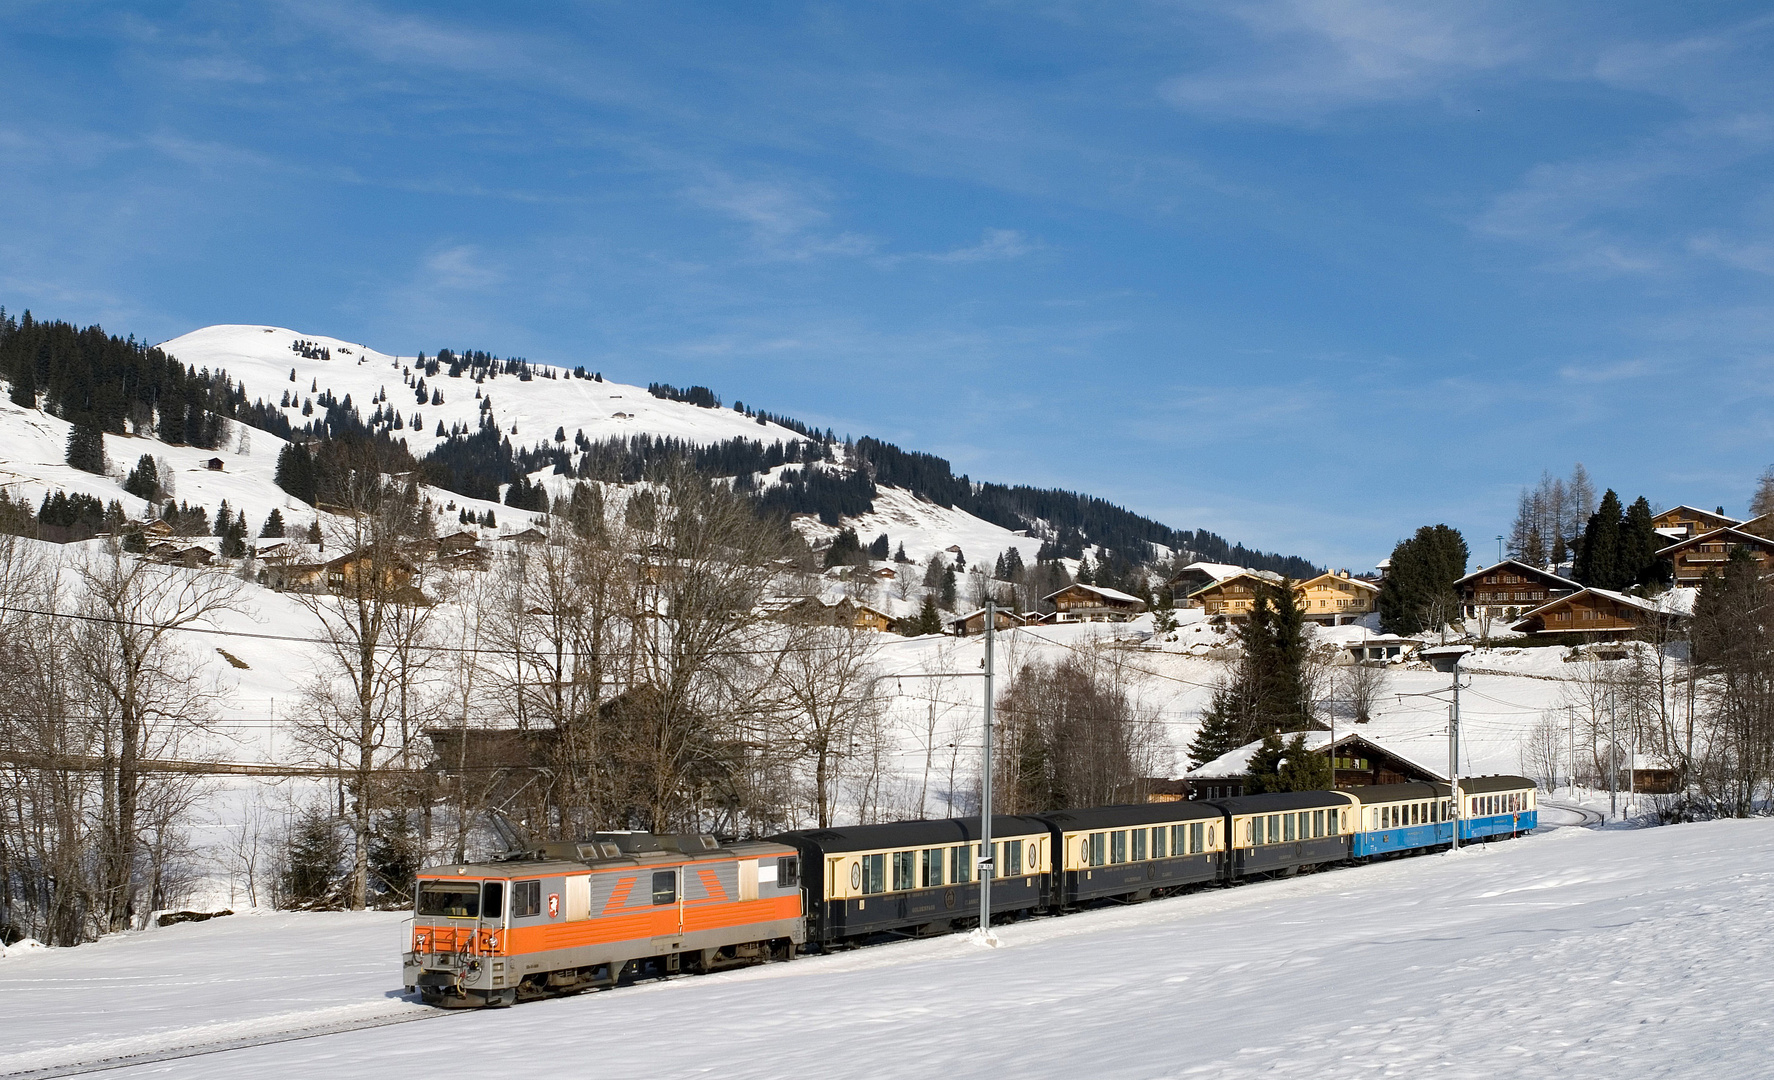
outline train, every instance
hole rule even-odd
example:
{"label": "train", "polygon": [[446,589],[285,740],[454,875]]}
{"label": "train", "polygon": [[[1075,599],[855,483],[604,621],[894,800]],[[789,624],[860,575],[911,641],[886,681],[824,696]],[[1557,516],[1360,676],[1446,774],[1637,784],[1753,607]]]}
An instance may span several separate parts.
{"label": "train", "polygon": [[706,972],[866,944],[947,933],[977,927],[981,865],[990,858],[992,922],[1068,912],[1446,848],[1458,831],[1461,843],[1508,839],[1537,827],[1537,787],[1525,777],[1503,775],[1462,779],[1458,815],[1446,783],[1410,783],[993,816],[991,853],[982,851],[979,817],[788,831],[755,841],[696,834],[600,833],[579,841],[520,843],[495,860],[425,867],[415,876],[415,906],[402,966],[405,986],[429,1004],[448,1008],[509,1006],[519,1001],[614,986],[626,978]]}

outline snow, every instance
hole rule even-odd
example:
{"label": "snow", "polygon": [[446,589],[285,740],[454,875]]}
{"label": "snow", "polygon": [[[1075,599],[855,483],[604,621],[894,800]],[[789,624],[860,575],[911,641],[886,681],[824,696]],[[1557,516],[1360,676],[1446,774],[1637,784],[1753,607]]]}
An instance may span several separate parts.
{"label": "snow", "polygon": [[[1238,777],[1248,772],[1251,760],[1264,743],[1257,739],[1183,774],[1188,777]],[[1331,743],[1334,734],[1329,731],[1282,732],[1280,737],[1284,743],[1289,742],[1297,735],[1303,737],[1304,746],[1310,750],[1321,750]],[[1334,736],[1339,744],[1353,738],[1360,738],[1409,760],[1408,757],[1364,734],[1352,733],[1345,727]],[[1441,779],[1444,775],[1433,767],[1418,761],[1412,763],[1429,775]]]}
{"label": "snow", "polygon": [[[1077,1078],[1088,1077],[1566,1077],[1763,1076],[1773,1024],[1765,1005],[1774,963],[1774,822],[1763,819],[1632,830],[1557,829],[1522,840],[998,928],[1002,949],[981,949],[964,937],[932,939],[518,1006],[121,1069],[116,1076],[326,1075],[333,1080],[436,1074],[522,1075],[584,1060],[600,1075],[779,1077],[785,1075]],[[399,914],[236,916],[0,960],[0,998],[9,1020],[0,1073],[363,1018],[399,1018]]]}

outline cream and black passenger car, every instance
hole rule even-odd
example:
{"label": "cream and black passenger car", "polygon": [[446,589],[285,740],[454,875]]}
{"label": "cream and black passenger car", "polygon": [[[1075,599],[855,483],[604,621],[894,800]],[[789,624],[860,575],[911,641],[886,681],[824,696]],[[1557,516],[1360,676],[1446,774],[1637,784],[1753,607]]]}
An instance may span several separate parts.
{"label": "cream and black passenger car", "polygon": [[1230,835],[1226,875],[1228,879],[1294,873],[1304,867],[1338,863],[1350,858],[1350,834],[1357,826],[1352,798],[1339,790],[1257,794],[1204,802],[1219,810]]}
{"label": "cream and black passenger car", "polygon": [[[857,942],[882,933],[941,934],[977,922],[979,862],[982,857],[978,817],[795,831],[772,836],[769,840],[801,851],[809,940],[824,945]],[[992,853],[992,915],[1037,911],[1049,906],[1052,855],[1049,825],[1031,817],[994,816]]]}
{"label": "cream and black passenger car", "polygon": [[1051,827],[1061,858],[1056,875],[1057,905],[1069,907],[1094,900],[1113,898],[1145,899],[1182,886],[1218,880],[1225,874],[1224,828],[1220,811],[1205,802],[1164,802],[1049,812],[1039,817]]}

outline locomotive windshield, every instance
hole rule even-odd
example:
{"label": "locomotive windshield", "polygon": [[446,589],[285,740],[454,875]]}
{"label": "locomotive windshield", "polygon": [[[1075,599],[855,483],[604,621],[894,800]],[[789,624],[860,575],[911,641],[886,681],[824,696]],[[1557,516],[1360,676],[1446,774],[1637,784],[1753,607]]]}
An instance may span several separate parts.
{"label": "locomotive windshield", "polygon": [[437,881],[424,883],[421,888],[418,903],[418,915],[472,918],[479,918],[481,889],[480,882]]}

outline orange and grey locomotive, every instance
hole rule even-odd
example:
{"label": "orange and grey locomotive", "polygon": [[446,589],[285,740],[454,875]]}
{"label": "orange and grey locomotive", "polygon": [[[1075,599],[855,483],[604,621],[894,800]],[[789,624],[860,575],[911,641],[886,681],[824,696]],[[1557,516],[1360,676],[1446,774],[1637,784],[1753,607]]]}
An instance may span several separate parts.
{"label": "orange and grey locomotive", "polygon": [[790,957],[805,937],[796,849],[763,841],[722,843],[707,835],[658,836],[642,833],[600,833],[586,841],[542,844],[497,861],[429,867],[420,871],[404,981],[428,1003],[445,1006],[501,1006],[554,993],[614,985],[625,973],[703,971]]}

